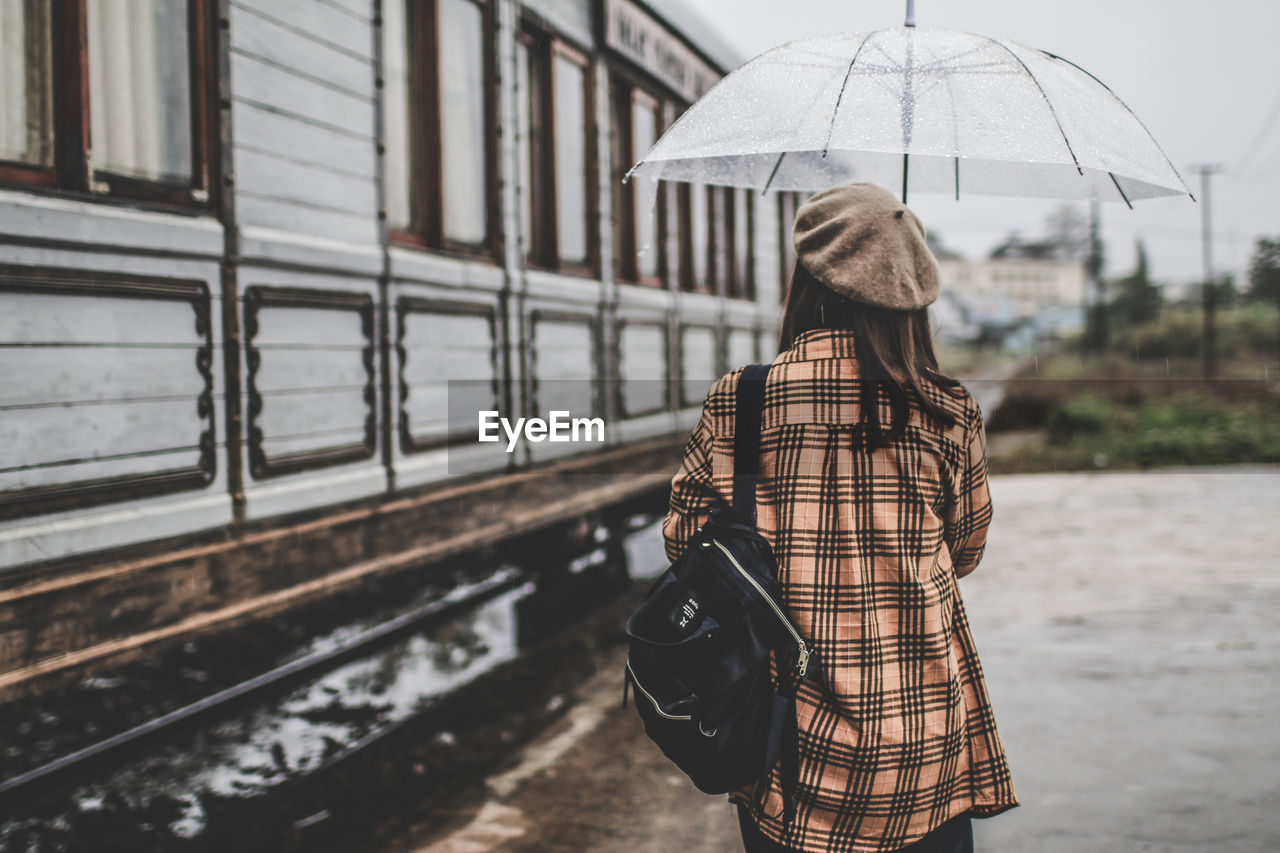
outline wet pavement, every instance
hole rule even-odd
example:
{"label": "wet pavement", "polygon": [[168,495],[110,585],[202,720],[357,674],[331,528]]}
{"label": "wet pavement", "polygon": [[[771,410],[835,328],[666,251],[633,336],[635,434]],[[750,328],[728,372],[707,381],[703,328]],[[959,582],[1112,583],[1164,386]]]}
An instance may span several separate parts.
{"label": "wet pavement", "polygon": [[[974,826],[978,849],[1005,853],[1129,851],[1280,851],[1280,498],[1280,469],[1228,468],[1138,473],[1028,475],[993,479],[995,518],[985,561],[961,586],[1023,806]],[[379,849],[439,853],[528,853],[558,851],[715,853],[740,850],[732,812],[723,797],[702,796],[645,740],[635,712],[619,708],[621,653],[615,647],[600,664],[597,676],[582,683],[572,708],[539,738],[490,772],[483,797],[450,808],[431,831],[412,825]]]}

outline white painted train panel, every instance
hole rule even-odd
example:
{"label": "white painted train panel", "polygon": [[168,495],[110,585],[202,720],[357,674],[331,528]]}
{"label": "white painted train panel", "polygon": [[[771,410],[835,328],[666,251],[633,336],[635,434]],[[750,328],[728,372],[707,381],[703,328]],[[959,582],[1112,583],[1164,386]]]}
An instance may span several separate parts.
{"label": "white painted train panel", "polygon": [[194,401],[204,390],[207,382],[198,370],[201,349],[195,344],[132,347],[72,346],[35,347],[19,346],[0,347],[0,410],[21,406],[68,406],[81,404],[122,403],[148,398],[183,397]]}
{"label": "white painted train panel", "polygon": [[[207,280],[175,280],[112,269],[99,270],[56,266],[0,266],[0,512],[6,520],[0,531],[21,529],[26,519],[169,492],[201,491],[215,481],[216,457],[215,436],[220,385],[215,357],[214,305]],[[86,527],[83,542],[103,541]],[[76,258],[83,264],[99,262],[97,254]]]}
{"label": "white painted train panel", "polygon": [[363,362],[360,350],[292,349],[281,347],[263,351],[259,367],[254,378],[256,389],[265,396],[272,394],[285,394],[314,389],[361,389],[369,382],[369,374]]}
{"label": "white painted train panel", "polygon": [[294,74],[256,58],[240,54],[232,54],[231,61],[233,90],[237,98],[299,117],[325,127],[355,136],[372,138],[374,131],[373,102],[371,98],[356,95]]}
{"label": "white painted train panel", "polygon": [[371,50],[372,33],[368,23],[352,16],[346,11],[315,0],[232,0],[233,38],[239,38],[238,31],[255,26],[255,21],[267,20],[282,24],[309,35],[318,42],[335,46],[356,55],[367,55]]}
{"label": "white painted train panel", "polygon": [[[346,444],[357,445],[361,440],[361,435],[355,430],[341,430],[317,435],[307,434],[270,439],[264,443],[264,451],[270,459],[277,460],[287,458],[292,455],[303,455]],[[301,485],[309,480],[319,483],[332,474],[332,470],[318,470],[293,479]],[[323,505],[332,501],[326,500],[317,500],[314,495],[301,497],[297,508],[309,505]]]}
{"label": "white painted train panel", "polygon": [[[370,293],[349,289],[327,289],[318,285],[333,283],[354,284],[351,279],[276,273],[276,279],[291,286],[252,286],[244,294],[247,378],[246,389],[247,405],[246,448],[253,480],[287,477],[301,481],[329,477],[324,469],[351,463],[369,463],[376,451],[376,434],[372,431],[378,385],[374,349],[375,307]],[[318,490],[309,494],[291,489],[260,489],[256,485],[245,493],[253,512],[260,512],[259,495],[273,494],[291,508],[328,503],[332,498]]]}
{"label": "white painted train panel", "polygon": [[236,152],[250,150],[277,153],[296,162],[365,177],[372,186],[376,170],[376,149],[373,139],[335,132],[293,116],[274,112],[267,108],[235,100],[233,107]]}
{"label": "white painted train panel", "polygon": [[552,26],[583,45],[590,45],[593,41],[594,4],[588,0],[523,0],[520,5],[549,22]]}
{"label": "white painted train panel", "polygon": [[180,399],[32,409],[9,409],[0,411],[0,473],[0,491],[21,487],[17,473],[56,467],[65,472],[56,479],[70,482],[81,478],[74,469],[77,461],[130,456],[197,446],[206,422],[200,415],[195,399]]}
{"label": "white painted train panel", "polygon": [[408,354],[401,373],[402,382],[412,387],[424,384],[438,384],[450,381],[490,381],[495,375],[492,350],[488,347],[469,347],[457,349],[442,347],[437,358],[433,362],[420,350]]}
{"label": "white painted train panel", "polygon": [[535,314],[532,337],[533,344],[532,365],[535,414],[545,417],[550,410],[565,410],[576,416],[597,415],[595,336],[589,319],[555,319],[539,318]]}
{"label": "white painted train panel", "polygon": [[348,15],[354,20],[367,23],[373,17],[373,0],[329,0],[330,3]]}
{"label": "white painted train panel", "polygon": [[715,354],[715,332],[713,328],[698,326],[686,326],[681,331],[681,343],[680,374],[682,382],[681,387],[681,404],[689,406],[701,403],[711,385],[718,377]]}
{"label": "white painted train panel", "polygon": [[[288,23],[251,13],[239,15],[237,9],[233,39],[233,51],[287,68],[297,73],[359,96],[373,98],[374,77],[369,48],[371,43],[366,41],[358,53],[316,38],[311,33],[298,29],[296,23]],[[349,28],[358,31],[368,29],[348,21]]]}
{"label": "white painted train panel", "polygon": [[317,208],[271,198],[260,197],[252,193],[242,191],[237,197],[237,214],[242,224],[253,224],[351,243],[375,243],[378,235],[377,221],[370,217],[355,216],[343,211]]}
{"label": "white painted train panel", "polygon": [[665,328],[659,323],[625,322],[619,328],[619,378],[621,382],[623,414],[628,418],[667,408],[667,353]]}
{"label": "white painted train panel", "polygon": [[72,485],[88,481],[123,480],[179,469],[194,469],[202,463],[202,448],[194,445],[174,450],[155,450],[144,453],[116,457],[90,458],[67,465],[57,464],[38,467],[20,467],[0,472],[0,493],[11,490],[31,490]]}
{"label": "white painted train panel", "polygon": [[[44,292],[40,293],[5,293],[0,296],[0,341],[8,344],[53,343],[60,344],[167,344],[197,342],[195,318],[190,302],[109,298],[87,294]],[[110,296],[110,290],[104,287],[103,296]]]}
{"label": "white painted train panel", "polygon": [[461,409],[472,396],[480,397],[479,389],[472,389],[472,394],[467,394],[467,389],[444,382],[418,384],[408,387],[406,396],[402,400],[401,416],[406,417],[413,438],[419,442],[432,442],[446,438],[449,432],[447,427],[452,423],[457,433],[465,429],[475,431],[478,411],[493,409],[492,393],[485,393],[480,406],[464,418]]}
{"label": "white painted train panel", "polygon": [[279,345],[332,348],[362,347],[368,344],[360,313],[354,310],[271,305],[261,308],[254,315],[258,329],[251,339],[254,347],[263,348]]}
{"label": "white painted train panel", "polygon": [[756,351],[756,336],[753,330],[736,328],[729,330],[727,337],[727,345],[728,367],[732,369],[756,362],[758,357]]}
{"label": "white painted train panel", "polygon": [[284,394],[280,393],[263,395],[262,410],[257,421],[263,431],[266,444],[269,448],[273,441],[298,439],[310,449],[361,442],[369,408],[360,389],[325,389]]}
{"label": "white painted train panel", "polygon": [[478,381],[453,381],[411,387],[402,405],[402,414],[406,417],[413,439],[418,443],[438,441],[450,435],[474,438],[477,433],[479,416],[482,411],[501,411],[500,403],[495,397],[495,389],[490,383]]}
{"label": "white painted train panel", "polygon": [[591,326],[585,321],[553,321],[541,320],[535,322],[534,377],[539,380],[590,380],[594,378],[596,355],[594,337]]}
{"label": "white painted train panel", "polygon": [[348,212],[371,220],[376,217],[377,207],[376,187],[368,177],[337,172],[331,168],[293,161],[287,152],[275,153],[264,153],[249,149],[238,149],[236,153],[237,178],[241,185],[256,194],[281,200]]}
{"label": "white painted train panel", "polygon": [[418,312],[405,314],[404,322],[402,379],[412,385],[428,382],[454,379],[467,380],[493,380],[496,372],[492,321],[488,316],[477,314],[453,314]]}
{"label": "white painted train panel", "polygon": [[498,370],[493,307],[478,303],[469,305],[406,297],[400,304],[401,347],[400,380],[401,393],[399,417],[410,445],[406,450],[415,453],[442,442],[448,437],[476,433],[478,411],[498,408],[497,391]]}

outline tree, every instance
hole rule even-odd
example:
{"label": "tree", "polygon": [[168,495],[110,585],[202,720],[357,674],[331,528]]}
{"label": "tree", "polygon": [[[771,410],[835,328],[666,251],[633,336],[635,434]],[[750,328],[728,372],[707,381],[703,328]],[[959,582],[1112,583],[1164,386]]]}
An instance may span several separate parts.
{"label": "tree", "polygon": [[1280,303],[1280,238],[1264,238],[1257,240],[1249,268],[1250,298],[1257,300],[1268,300]]}
{"label": "tree", "polygon": [[1135,326],[1156,319],[1162,302],[1162,292],[1150,281],[1147,256],[1144,243],[1139,239],[1136,245],[1137,261],[1134,271],[1125,277],[1113,282],[1114,294],[1112,302],[1113,315],[1120,322],[1131,326]]}
{"label": "tree", "polygon": [[[1272,300],[1280,307],[1280,238],[1259,238],[1249,267],[1250,298],[1258,300]],[[1276,347],[1280,350],[1280,336]]]}
{"label": "tree", "polygon": [[1057,259],[1065,261],[1083,261],[1087,258],[1090,242],[1090,219],[1075,206],[1070,204],[1063,204],[1053,209],[1046,217],[1044,225],[1045,242],[1054,248]]}
{"label": "tree", "polygon": [[961,254],[947,246],[939,234],[934,231],[929,231],[926,235],[926,244],[934,256],[938,260],[949,260],[962,258]]}
{"label": "tree", "polygon": [[1090,206],[1090,214],[1085,231],[1084,251],[1083,258],[1086,273],[1090,286],[1090,301],[1086,306],[1086,339],[1090,349],[1096,352],[1106,352],[1108,343],[1106,283],[1102,273],[1105,265],[1104,247],[1099,234],[1100,220],[1098,209],[1098,203],[1095,199]]}

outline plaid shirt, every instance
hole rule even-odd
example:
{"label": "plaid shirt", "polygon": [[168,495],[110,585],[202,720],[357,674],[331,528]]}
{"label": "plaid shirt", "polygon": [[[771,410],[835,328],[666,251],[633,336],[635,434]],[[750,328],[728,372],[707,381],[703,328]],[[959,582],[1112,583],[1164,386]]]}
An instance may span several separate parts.
{"label": "plaid shirt", "polygon": [[[793,348],[777,356],[766,386],[757,492],[757,526],[777,555],[781,586],[795,624],[816,649],[815,662],[797,697],[800,757],[797,817],[785,837],[777,767],[758,823],[763,834],[802,851],[896,851],[957,815],[989,816],[1018,805],[956,581],[978,566],[991,516],[981,412],[967,392],[928,391],[957,421],[948,428],[913,405],[904,434],[893,445],[868,453],[857,444],[860,408],[852,333],[818,329],[801,335]],[[712,386],[674,482],[664,532],[668,557],[677,558],[713,503],[731,499],[736,369]],[[881,424],[891,423],[887,399],[881,399]],[[730,795],[737,802],[750,803],[752,790]]]}

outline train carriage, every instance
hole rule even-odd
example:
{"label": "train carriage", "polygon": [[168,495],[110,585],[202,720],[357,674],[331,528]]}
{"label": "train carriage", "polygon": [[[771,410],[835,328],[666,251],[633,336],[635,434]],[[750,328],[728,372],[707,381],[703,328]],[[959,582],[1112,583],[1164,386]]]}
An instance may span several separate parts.
{"label": "train carriage", "polygon": [[[708,384],[727,368],[772,355],[795,195],[703,186],[623,184],[622,175],[687,105],[743,59],[673,0],[185,0],[0,0],[0,569],[0,693],[36,685],[43,677],[144,652],[151,644],[265,615],[375,574],[427,563],[482,539],[551,524],[591,505],[660,493]],[[477,442],[478,412],[540,418],[556,407],[605,423],[604,442]],[[525,519],[499,528],[442,522],[441,501],[472,501]],[[581,479],[583,493],[548,496],[512,486],[572,466],[605,476]]]}

